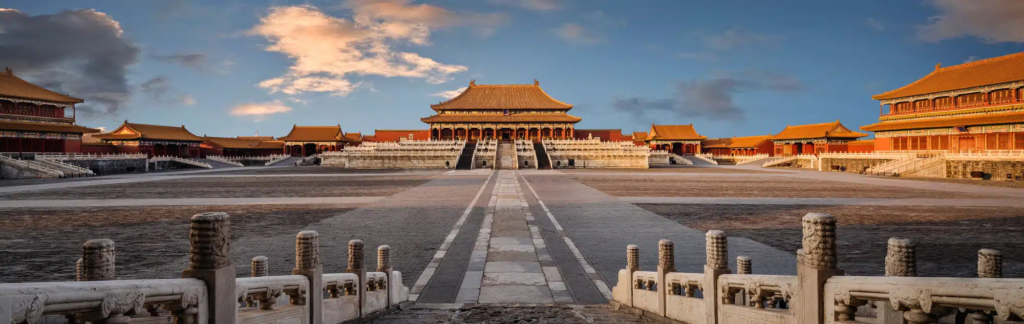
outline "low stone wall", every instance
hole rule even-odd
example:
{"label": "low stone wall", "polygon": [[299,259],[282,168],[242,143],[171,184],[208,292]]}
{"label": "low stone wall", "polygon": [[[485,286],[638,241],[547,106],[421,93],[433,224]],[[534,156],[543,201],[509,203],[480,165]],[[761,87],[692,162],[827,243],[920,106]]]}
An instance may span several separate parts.
{"label": "low stone wall", "polygon": [[535,155],[527,154],[518,154],[517,156],[519,164],[519,169],[536,169],[538,162],[535,160],[537,159]]}
{"label": "low stone wall", "polygon": [[[100,175],[148,172],[148,159],[96,159],[94,160],[69,160],[64,162],[84,168],[92,170],[95,174]],[[160,167],[161,169],[174,168],[173,166],[168,165]],[[169,162],[162,162],[165,164],[169,164]]]}
{"label": "low stone wall", "polygon": [[361,156],[324,155],[321,160],[321,166],[331,166],[355,169],[454,169],[458,162],[459,155],[445,156],[388,156],[384,155],[376,156],[371,155]]}
{"label": "low stone wall", "polygon": [[1007,175],[1010,175],[1011,180],[1020,181],[1024,180],[1024,161],[994,161],[990,160],[986,161],[946,160],[946,178],[970,178],[998,180],[1007,180]]}
{"label": "low stone wall", "polygon": [[862,173],[866,170],[877,165],[891,161],[893,159],[846,159],[822,158],[821,160],[822,166],[821,171],[837,171],[853,173]]}
{"label": "low stone wall", "polygon": [[652,154],[648,159],[648,165],[651,166],[667,166],[671,164],[669,156],[666,154],[660,155],[656,155]]}
{"label": "low stone wall", "polygon": [[48,176],[34,172],[30,170],[20,168],[16,168],[5,164],[0,164],[0,179],[30,179],[49,178]]}
{"label": "low stone wall", "polygon": [[578,155],[549,155],[552,164],[552,168],[558,169],[563,168],[621,168],[644,169],[649,168],[648,157],[643,155],[621,156],[600,156]]}
{"label": "low stone wall", "polygon": [[479,154],[475,155],[475,159],[473,167],[475,169],[492,169],[495,165],[496,161],[494,153],[492,152],[486,154]]}

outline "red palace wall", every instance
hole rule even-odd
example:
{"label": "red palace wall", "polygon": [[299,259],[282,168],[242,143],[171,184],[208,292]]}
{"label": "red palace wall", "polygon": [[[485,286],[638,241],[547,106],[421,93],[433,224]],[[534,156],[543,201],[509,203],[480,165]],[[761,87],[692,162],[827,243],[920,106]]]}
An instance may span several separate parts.
{"label": "red palace wall", "polygon": [[1024,150],[1024,133],[1003,132],[1005,133],[971,134],[944,135],[897,137],[876,139],[876,150],[913,151],[937,150],[955,152],[998,150]]}
{"label": "red palace wall", "polygon": [[588,139],[592,134],[592,137],[597,138],[604,142],[617,141],[632,141],[632,137],[623,136],[621,129],[575,129],[574,134],[574,139]]}
{"label": "red palace wall", "polygon": [[111,145],[95,145],[85,144],[81,146],[82,150],[81,153],[92,154],[111,154],[118,153],[117,148]]}
{"label": "red palace wall", "polygon": [[82,151],[82,144],[81,140],[64,140],[64,153],[81,153]]}
{"label": "red palace wall", "polygon": [[402,138],[407,138],[412,133],[414,140],[430,140],[430,130],[400,130],[396,131],[390,130],[376,130],[373,136],[364,137],[364,141],[385,142],[398,142]]}

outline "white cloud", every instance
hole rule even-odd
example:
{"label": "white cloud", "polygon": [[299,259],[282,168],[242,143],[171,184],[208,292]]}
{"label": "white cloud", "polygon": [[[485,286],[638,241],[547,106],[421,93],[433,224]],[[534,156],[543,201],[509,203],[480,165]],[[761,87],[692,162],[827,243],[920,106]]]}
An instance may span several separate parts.
{"label": "white cloud", "polygon": [[864,23],[868,28],[874,31],[883,31],[885,28],[884,24],[880,21],[876,19],[871,17],[867,17],[866,19],[865,17]]}
{"label": "white cloud", "polygon": [[564,7],[564,0],[490,0],[490,2],[497,4],[515,6],[530,10],[539,11],[547,11],[558,10]]}
{"label": "white cloud", "polygon": [[753,32],[749,32],[738,28],[734,28],[719,34],[704,36],[704,42],[707,47],[713,50],[729,50],[740,47],[758,45],[766,45],[775,43],[779,41],[780,37]]}
{"label": "white cloud", "polygon": [[979,59],[978,58],[977,56],[970,56],[966,59],[965,59],[964,63],[968,63],[973,62]]}
{"label": "white cloud", "polygon": [[606,36],[598,32],[574,23],[566,23],[554,30],[555,35],[567,41],[572,44],[592,45],[602,43],[608,40]]}
{"label": "white cloud", "polygon": [[443,91],[436,93],[430,95],[432,96],[439,97],[447,99],[451,99],[459,95],[464,92],[467,88],[468,87],[464,87],[454,90]]}
{"label": "white cloud", "polygon": [[279,101],[272,101],[274,102],[256,103],[248,103],[237,106],[231,110],[231,115],[238,116],[254,116],[256,121],[262,121],[269,115],[288,112],[292,110],[290,107],[284,105]]}
{"label": "white cloud", "polygon": [[354,76],[374,76],[419,78],[435,85],[450,80],[451,75],[469,70],[466,66],[442,63],[415,53],[396,50],[395,45],[430,46],[430,35],[433,29],[463,26],[472,26],[481,35],[487,34],[507,20],[504,16],[495,14],[456,13],[440,7],[424,4],[414,5],[408,0],[351,0],[344,3],[343,7],[352,11],[351,19],[331,16],[310,5],[275,7],[251,30],[252,34],[265,37],[271,43],[265,50],[284,54],[294,61],[286,74],[260,82],[259,86],[270,91],[294,95],[309,92],[324,92],[339,96],[346,96],[363,83],[350,80]]}
{"label": "white cloud", "polygon": [[931,0],[927,2],[940,11],[940,14],[929,18],[929,24],[918,26],[916,35],[922,40],[936,42],[947,39],[973,36],[990,43],[1011,42],[1024,42],[1024,1],[1016,0]]}

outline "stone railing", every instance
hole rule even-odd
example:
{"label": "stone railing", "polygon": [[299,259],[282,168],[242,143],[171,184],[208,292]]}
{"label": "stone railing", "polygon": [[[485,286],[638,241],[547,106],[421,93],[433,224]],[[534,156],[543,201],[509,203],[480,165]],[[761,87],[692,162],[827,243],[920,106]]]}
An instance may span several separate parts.
{"label": "stone railing", "polygon": [[715,157],[711,154],[697,153],[699,154],[694,154],[693,157],[714,165],[718,165],[718,162],[712,157]]}
{"label": "stone railing", "polygon": [[364,322],[395,309],[408,300],[408,289],[402,283],[402,274],[391,269],[391,249],[387,246],[378,247],[378,263],[376,272],[367,272],[363,264],[363,242],[354,239],[348,243],[349,263],[343,273],[324,274],[319,250],[318,233],[314,231],[302,231],[296,237],[296,265],[289,275],[269,276],[268,259],[262,256],[252,258],[252,278],[235,278],[235,266],[230,255],[230,222],[227,213],[201,213],[192,217],[189,238],[191,249],[188,266],[182,273],[183,279],[117,280],[114,242],[108,239],[89,240],[82,247],[82,257],[78,260],[76,281],[31,283],[0,284],[0,322],[16,324],[57,323],[164,323],[197,324],[267,323],[332,324]]}
{"label": "stone railing", "polygon": [[659,262],[656,271],[639,271],[639,249],[634,245],[627,246],[627,267],[619,271],[617,284],[613,290],[613,306],[627,308],[636,313],[659,320],[669,319],[686,323],[763,323],[767,324],[812,323],[993,323],[993,318],[1003,321],[1020,321],[1024,315],[1024,279],[1002,279],[1002,255],[998,251],[983,249],[979,251],[978,266],[979,278],[917,278],[915,246],[909,239],[889,239],[885,267],[886,277],[844,276],[843,270],[837,268],[836,220],[831,215],[811,213],[803,217],[803,233],[802,248],[797,251],[796,276],[752,275],[752,260],[744,255],[737,258],[737,271],[733,275],[728,267],[728,247],[726,233],[712,230],[706,233],[706,255],[704,273],[675,273],[673,243],[667,239],[659,242]]}
{"label": "stone railing", "polygon": [[838,159],[893,159],[909,157],[916,155],[913,153],[898,151],[878,151],[874,152],[832,152],[822,153],[818,156],[823,159],[825,158]]}
{"label": "stone railing", "polygon": [[241,167],[245,165],[243,164],[238,162],[234,159],[238,157],[228,157],[220,156],[208,155],[206,158],[213,161]]}
{"label": "stone railing", "polygon": [[749,163],[768,158],[770,155],[762,153],[761,154],[749,155],[721,155],[701,154],[699,156],[708,157],[715,161],[719,163],[725,163],[729,164],[740,165]]}
{"label": "stone railing", "polygon": [[682,165],[693,165],[692,161],[681,156],[664,150],[650,150],[649,154],[649,166],[660,166],[671,165],[674,159],[675,164]]}
{"label": "stone railing", "polygon": [[996,151],[974,152],[950,153],[945,154],[946,157],[951,160],[1015,160],[1024,159],[1024,151],[1015,150],[1013,151]]}
{"label": "stone railing", "polygon": [[281,162],[290,158],[292,156],[288,155],[282,155],[271,155],[272,159],[268,160],[264,165],[265,166],[270,166]]}
{"label": "stone railing", "polygon": [[50,168],[58,170],[64,172],[65,176],[84,177],[91,176],[95,176],[95,174],[92,170],[58,160],[42,159],[36,158],[35,160]]}
{"label": "stone railing", "polygon": [[817,168],[819,160],[817,156],[810,154],[802,154],[800,155],[795,155],[786,157],[782,157],[769,161],[765,162],[761,167],[770,167],[779,166],[786,163],[791,163],[799,161],[807,161],[808,165],[803,168]]}
{"label": "stone railing", "polygon": [[77,153],[66,153],[62,154],[50,153],[37,153],[34,158],[38,159],[57,160],[63,161],[74,160],[95,160],[99,159],[104,160],[117,160],[140,159],[148,159],[148,155],[144,153],[126,154],[122,153],[116,154],[109,154],[99,153],[95,154]]}
{"label": "stone railing", "polygon": [[64,178],[65,176],[64,172],[39,164],[33,163],[29,160],[18,160],[5,155],[0,155],[0,164],[5,164],[13,168],[26,170],[37,175],[38,178]]}

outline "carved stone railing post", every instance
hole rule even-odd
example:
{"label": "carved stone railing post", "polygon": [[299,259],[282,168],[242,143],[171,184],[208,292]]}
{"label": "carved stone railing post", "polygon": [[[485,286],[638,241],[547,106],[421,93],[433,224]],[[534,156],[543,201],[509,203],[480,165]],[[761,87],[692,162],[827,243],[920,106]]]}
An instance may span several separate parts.
{"label": "carved stone railing post", "polygon": [[[989,249],[982,249],[978,251],[978,268],[977,270],[979,278],[1002,278],[1002,256],[1000,251]],[[993,322],[993,315],[982,311],[971,311],[966,314],[965,319],[967,324],[985,324]]]}
{"label": "carved stone railing post", "polygon": [[84,281],[83,272],[83,259],[79,258],[76,263],[76,281]]}
{"label": "carved stone railing post", "polygon": [[[909,239],[890,238],[887,247],[887,254],[885,260],[885,276],[890,277],[917,277],[916,264],[916,245]],[[890,306],[889,302],[879,301],[876,305],[878,317],[878,323],[891,324],[901,324],[904,320],[904,315],[902,311],[896,310]],[[854,316],[844,316],[838,313],[840,319],[847,318],[852,321]],[[852,312],[856,310],[844,310],[837,305],[837,311],[847,311]]]}
{"label": "carved stone railing post", "polygon": [[387,306],[389,307],[393,306],[394,302],[392,299],[392,291],[399,286],[395,283],[395,279],[392,272],[393,270],[391,263],[391,248],[387,245],[378,246],[377,257],[378,262],[377,269],[378,272],[383,272],[387,281],[386,292],[387,290]]}
{"label": "carved stone railing post", "polygon": [[671,240],[665,239],[659,240],[659,262],[657,270],[658,283],[657,290],[659,315],[666,316],[666,298],[667,292],[670,288],[666,280],[666,275],[671,272],[675,272],[674,251],[674,244]]}
{"label": "carved stone railing post", "polygon": [[269,259],[265,256],[257,256],[252,259],[251,264],[251,277],[265,277],[269,275]]}
{"label": "carved stone railing post", "polygon": [[[318,234],[316,231],[300,231],[296,237],[296,266],[292,271],[292,275],[302,275],[307,277],[310,288],[303,302],[309,307],[309,313],[310,317],[307,322],[310,324],[319,324],[322,322],[323,302],[323,290],[322,267],[320,260]],[[297,304],[294,299],[292,303]]]}
{"label": "carved stone railing post", "polygon": [[116,280],[115,255],[115,249],[114,242],[109,239],[93,239],[85,242],[82,247],[81,281],[95,281]]}
{"label": "carved stone railing post", "polygon": [[717,282],[719,276],[732,272],[728,267],[728,247],[727,236],[723,231],[715,230],[711,230],[706,233],[706,263],[704,269],[704,287],[703,296],[706,306],[706,317],[709,323],[718,323],[718,301],[723,298],[722,293],[718,288]]}
{"label": "carved stone railing post", "polygon": [[[736,259],[737,265],[736,274],[743,274],[748,275],[752,274],[751,263],[751,259],[746,256],[738,256]],[[750,296],[746,295],[746,291],[743,291],[744,297],[740,304],[747,306],[750,306],[751,300]]]}
{"label": "carved stone railing post", "polygon": [[796,306],[798,323],[822,323],[824,319],[824,284],[830,277],[844,274],[843,270],[837,269],[836,230],[836,219],[829,215],[818,213],[809,213],[802,218],[803,235],[802,248],[797,251],[797,274],[799,285],[799,291]]}
{"label": "carved stone railing post", "polygon": [[[209,319],[208,324],[233,324],[236,319],[237,307],[235,287],[235,269],[230,254],[230,243],[231,239],[229,214],[221,212],[209,212],[192,215],[189,238],[190,244],[190,263],[187,269],[183,271],[182,278],[196,278],[204,281],[207,287],[207,298]],[[190,312],[186,308],[185,313]]]}
{"label": "carved stone railing post", "polygon": [[364,258],[363,249],[364,245],[362,240],[356,239],[348,241],[348,266],[345,272],[356,274],[357,278],[356,286],[358,293],[358,308],[359,317],[363,317],[364,315],[365,302],[367,286],[366,279],[366,273],[364,265]]}

